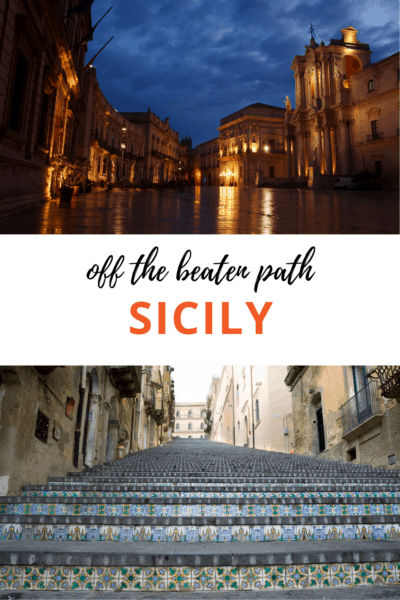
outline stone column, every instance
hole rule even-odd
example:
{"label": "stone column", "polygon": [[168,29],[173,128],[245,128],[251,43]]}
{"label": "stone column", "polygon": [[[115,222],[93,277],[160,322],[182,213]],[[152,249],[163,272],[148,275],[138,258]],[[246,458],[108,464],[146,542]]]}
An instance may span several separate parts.
{"label": "stone column", "polygon": [[329,94],[327,93],[326,80],[326,61],[323,59],[321,62],[321,72],[322,92],[322,96],[325,97]]}
{"label": "stone column", "polygon": [[314,73],[315,91],[315,97],[316,99],[320,98],[319,81],[318,74],[318,70],[317,63],[315,63],[314,68]]}
{"label": "stone column", "polygon": [[304,147],[304,143],[302,134],[296,136],[297,144],[297,150],[299,158],[299,176],[302,178],[306,177],[305,176],[305,166]]}
{"label": "stone column", "polygon": [[298,175],[298,162],[297,145],[295,142],[293,145],[293,176],[295,179]]}
{"label": "stone column", "polygon": [[349,142],[348,138],[349,134],[347,121],[343,120],[339,122],[340,130],[340,143],[341,165],[341,175],[348,175],[350,170],[349,157]]}
{"label": "stone column", "polygon": [[332,152],[331,148],[330,129],[327,125],[325,125],[324,130],[324,141],[325,159],[326,175],[332,175]]}
{"label": "stone column", "polygon": [[86,448],[86,456],[84,457],[84,461],[87,466],[93,466],[95,459],[95,449],[97,438],[98,425],[99,421],[100,405],[100,396],[93,393],[89,399],[90,403],[89,421]]}
{"label": "stone column", "polygon": [[318,126],[316,129],[317,135],[317,165],[319,168],[321,173],[322,171],[322,139],[321,130]]}
{"label": "stone column", "polygon": [[291,143],[291,139],[288,135],[287,138],[287,179],[290,180],[292,179],[292,162]]}

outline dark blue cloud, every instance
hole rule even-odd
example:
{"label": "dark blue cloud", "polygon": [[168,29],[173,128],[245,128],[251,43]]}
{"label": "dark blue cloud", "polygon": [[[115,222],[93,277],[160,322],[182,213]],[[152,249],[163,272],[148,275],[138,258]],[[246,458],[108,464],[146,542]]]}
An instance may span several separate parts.
{"label": "dark blue cloud", "polygon": [[169,116],[171,125],[183,135],[190,134],[195,144],[217,136],[220,119],[244,106],[254,102],[262,102],[282,107],[287,93],[294,106],[294,79],[290,66],[295,54],[304,54],[304,47],[309,41],[310,21],[314,24],[317,41],[340,38],[340,29],[350,25],[359,30],[358,39],[371,45],[373,63],[398,50],[398,3],[393,0],[367,0],[362,3],[342,0],[331,4],[321,0],[283,0],[274,4],[263,0],[136,0],[95,0],[91,10],[93,23],[114,3],[114,8],[97,29],[94,41],[90,43],[88,57],[92,57],[112,34],[116,37],[96,60],[97,75],[104,94],[118,111],[147,110],[148,106],[162,118]]}

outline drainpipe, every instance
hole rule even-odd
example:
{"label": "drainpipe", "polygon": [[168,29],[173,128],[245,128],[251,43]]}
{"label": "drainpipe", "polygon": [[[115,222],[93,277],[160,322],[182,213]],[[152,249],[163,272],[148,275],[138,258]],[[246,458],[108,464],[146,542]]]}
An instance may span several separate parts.
{"label": "drainpipe", "polygon": [[233,445],[237,445],[235,443],[235,396],[234,377],[234,368],[232,365],[232,379],[233,399]]}
{"label": "drainpipe", "polygon": [[75,432],[74,455],[74,459],[73,463],[75,468],[79,468],[79,451],[81,432],[82,418],[84,399],[86,383],[86,377],[87,367],[82,365],[81,380],[79,390],[79,402],[77,416],[77,420]]}
{"label": "drainpipe", "polygon": [[251,401],[252,421],[252,431],[253,445],[253,449],[255,449],[255,437],[254,418],[254,413],[253,394],[253,375],[252,371],[254,367],[250,366],[250,371],[251,391]]}
{"label": "drainpipe", "polygon": [[140,410],[139,419],[138,444],[138,447],[140,451],[141,436],[143,423],[143,410],[142,403],[145,384],[146,369],[145,366],[142,366],[141,388],[140,394],[139,405],[139,412]]}

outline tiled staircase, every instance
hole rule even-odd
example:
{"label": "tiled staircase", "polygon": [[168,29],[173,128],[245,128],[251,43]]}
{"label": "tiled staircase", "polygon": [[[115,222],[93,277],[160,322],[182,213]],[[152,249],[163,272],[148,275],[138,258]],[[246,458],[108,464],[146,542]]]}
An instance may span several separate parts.
{"label": "tiled staircase", "polygon": [[25,486],[21,497],[0,497],[0,593],[14,591],[41,590],[45,598],[50,591],[181,591],[200,590],[216,592],[228,591],[301,589],[389,585],[400,584],[400,472],[310,458],[234,447],[206,440],[174,440],[164,447],[143,451],[106,465],[62,478],[51,478],[47,486]]}

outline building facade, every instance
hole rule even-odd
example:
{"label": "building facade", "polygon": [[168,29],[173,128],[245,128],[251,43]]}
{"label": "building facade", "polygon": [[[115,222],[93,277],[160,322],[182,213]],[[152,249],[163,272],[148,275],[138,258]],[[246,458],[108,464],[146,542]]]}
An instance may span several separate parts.
{"label": "building facade", "polygon": [[[400,367],[342,366],[311,366],[295,367],[291,366],[288,370],[285,382],[292,392],[292,409],[294,425],[294,450],[296,454],[312,455],[325,459],[346,461],[386,468],[398,468],[400,445]],[[379,377],[379,369],[391,374],[385,379],[393,385],[382,387],[385,378]]]}
{"label": "building facade", "polygon": [[86,113],[81,118],[78,141],[78,154],[88,162],[86,172],[89,179],[95,181],[113,182],[117,180],[124,180],[136,183],[144,179],[144,160],[145,136],[142,129],[126,119],[110,105],[102,93],[97,80],[96,69],[93,67],[86,70],[83,77],[83,95],[86,107]]}
{"label": "building facade", "polygon": [[284,141],[284,125],[285,109],[261,103],[254,103],[222,119],[218,128],[219,132],[220,152],[220,185],[226,185],[243,187],[251,187],[270,184],[275,185],[286,178],[286,167]]}
{"label": "building facade", "polygon": [[86,111],[82,91],[82,73],[91,26],[90,9],[85,15],[68,12],[75,3],[71,0],[39,0],[29,5],[21,0],[7,0],[2,8],[0,27],[0,120],[0,215],[11,214],[32,204],[49,198],[57,175],[52,166],[52,158],[56,155],[65,155],[71,162],[76,158],[78,129],[81,116]]}
{"label": "building facade", "polygon": [[349,27],[341,30],[342,39],[331,39],[329,45],[319,44],[312,37],[303,56],[295,56],[291,67],[294,72],[296,108],[292,110],[288,98],[286,102],[285,129],[288,179],[306,183],[310,186],[318,187],[331,184],[333,176],[351,176],[366,170],[371,171],[381,178],[386,187],[398,187],[398,142],[399,128],[398,101],[398,84],[399,76],[398,53],[372,65],[369,44],[358,42],[356,29]]}
{"label": "building facade", "polygon": [[293,439],[292,411],[291,398],[285,387],[286,367],[250,366],[224,366],[218,383],[213,379],[208,398],[206,418],[206,424],[210,439],[220,442],[241,446],[281,452],[290,452],[294,446]]}
{"label": "building facade", "polygon": [[139,450],[163,444],[171,440],[174,420],[174,386],[171,377],[172,368],[168,366],[118,366],[36,367],[25,366],[21,367],[0,367],[0,394],[1,402],[0,425],[0,495],[20,494],[21,483],[46,484],[48,476],[65,476],[70,471],[77,471],[105,463]]}
{"label": "building facade", "polygon": [[215,138],[198,145],[191,153],[191,179],[195,185],[210,186],[220,186],[220,177],[219,138]]}
{"label": "building facade", "polygon": [[182,403],[176,404],[175,411],[175,436],[183,438],[204,438],[206,437],[204,429],[205,429],[204,419],[206,414],[206,402],[198,402],[186,403]]}
{"label": "building facade", "polygon": [[162,120],[152,112],[150,107],[147,112],[125,112],[120,114],[141,129],[145,137],[144,162],[144,177],[146,181],[153,183],[161,183],[178,180],[179,150],[179,133],[172,129],[169,124],[169,118]]}

